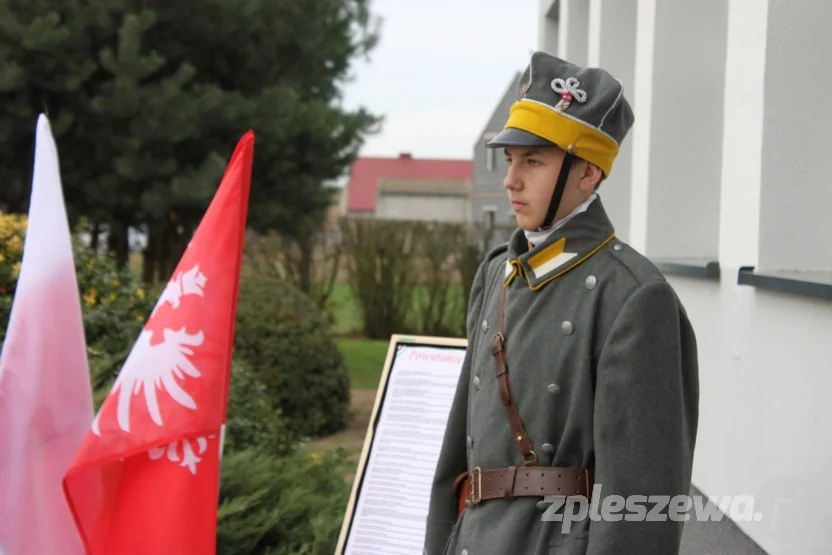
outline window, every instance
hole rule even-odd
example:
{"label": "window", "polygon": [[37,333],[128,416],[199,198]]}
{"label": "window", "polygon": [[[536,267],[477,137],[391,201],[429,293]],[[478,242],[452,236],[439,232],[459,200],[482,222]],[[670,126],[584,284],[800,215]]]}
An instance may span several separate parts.
{"label": "window", "polygon": [[496,170],[496,149],[490,148],[486,148],[486,166],[488,171],[493,172]]}

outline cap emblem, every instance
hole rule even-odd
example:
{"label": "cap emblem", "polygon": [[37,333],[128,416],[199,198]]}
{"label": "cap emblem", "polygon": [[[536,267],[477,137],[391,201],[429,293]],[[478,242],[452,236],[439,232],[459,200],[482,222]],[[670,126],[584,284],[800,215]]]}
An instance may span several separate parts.
{"label": "cap emblem", "polygon": [[561,95],[561,99],[555,107],[556,110],[562,111],[569,107],[573,99],[582,103],[586,102],[587,98],[586,92],[580,88],[580,83],[576,77],[570,77],[565,80],[560,78],[555,78],[551,84],[553,90]]}

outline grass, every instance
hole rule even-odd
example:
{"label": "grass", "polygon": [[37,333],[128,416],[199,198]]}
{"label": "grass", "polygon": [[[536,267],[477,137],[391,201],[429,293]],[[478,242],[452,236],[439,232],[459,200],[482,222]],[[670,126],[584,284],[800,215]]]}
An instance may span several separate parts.
{"label": "grass", "polygon": [[331,295],[327,301],[332,311],[335,323],[333,327],[333,332],[337,335],[355,334],[360,332],[362,325],[361,314],[352,293],[351,286],[347,283],[341,282],[334,285]]}
{"label": "grass", "polygon": [[385,340],[375,340],[339,338],[337,342],[338,347],[344,358],[349,375],[352,389],[377,389],[387,353],[389,342]]}
{"label": "grass", "polygon": [[[389,340],[374,340],[361,338],[362,323],[359,308],[348,283],[340,282],[335,285],[328,301],[334,319],[333,330],[337,338],[338,347],[344,357],[353,389],[375,389],[378,384],[389,344]],[[424,287],[417,287],[414,293],[414,313],[418,313],[419,296],[424,295],[428,289]],[[452,284],[454,300],[461,298],[461,286]]]}
{"label": "grass", "polygon": [[[353,335],[360,335],[363,324],[360,309],[349,284],[345,282],[340,282],[335,284],[327,302],[334,318],[333,332],[338,336]],[[413,294],[411,318],[417,318],[421,313],[421,303],[428,291],[428,286],[415,286]],[[450,301],[449,312],[461,310],[460,303],[464,302],[462,298],[462,287],[458,284],[451,284],[450,289]],[[401,330],[402,333],[410,333],[406,330]]]}

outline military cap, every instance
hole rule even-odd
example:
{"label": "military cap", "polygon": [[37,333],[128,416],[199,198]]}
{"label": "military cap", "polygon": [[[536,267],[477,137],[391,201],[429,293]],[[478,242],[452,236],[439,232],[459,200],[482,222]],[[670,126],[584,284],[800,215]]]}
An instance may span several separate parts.
{"label": "military cap", "polygon": [[621,144],[634,122],[633,112],[623,93],[623,84],[602,68],[583,68],[546,53],[538,51],[534,53],[519,82],[517,100],[511,107],[510,115],[503,130],[485,145],[490,148],[513,146],[558,146],[564,150],[599,167],[608,177]]}

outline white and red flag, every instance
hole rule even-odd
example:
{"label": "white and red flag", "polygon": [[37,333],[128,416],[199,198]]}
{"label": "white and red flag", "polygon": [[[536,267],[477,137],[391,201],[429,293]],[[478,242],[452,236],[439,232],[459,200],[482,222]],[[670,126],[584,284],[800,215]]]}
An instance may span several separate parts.
{"label": "white and red flag", "polygon": [[85,552],[64,499],[61,481],[93,420],[93,405],[80,298],[75,269],[70,230],[64,203],[57,150],[47,116],[41,115],[37,122],[32,187],[22,262],[0,361],[0,553],[7,555],[79,555]]}
{"label": "white and red flag", "polygon": [[89,555],[136,555],[215,554],[221,433],[226,416],[237,302],[255,137],[250,131],[239,142],[211,204],[123,366],[64,479],[66,497]]}

